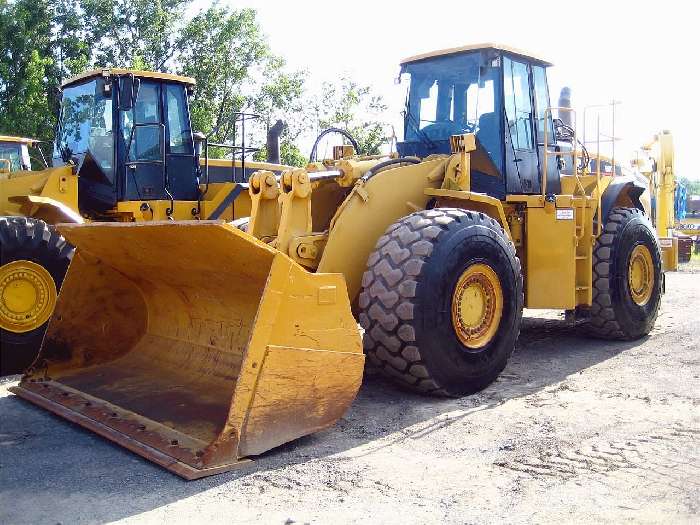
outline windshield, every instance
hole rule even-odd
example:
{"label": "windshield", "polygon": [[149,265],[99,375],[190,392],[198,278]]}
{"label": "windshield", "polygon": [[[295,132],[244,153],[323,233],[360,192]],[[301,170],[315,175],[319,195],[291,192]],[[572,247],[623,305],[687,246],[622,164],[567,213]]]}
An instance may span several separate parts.
{"label": "windshield", "polygon": [[54,158],[58,160],[64,159],[69,155],[78,155],[89,152],[104,172],[111,176],[113,157],[112,118],[112,100],[104,95],[104,81],[101,77],[79,85],[70,86],[64,89],[61,105],[60,120],[60,126],[54,150]]}
{"label": "windshield", "polygon": [[404,134],[406,142],[418,142],[447,141],[452,134],[475,133],[481,144],[489,153],[495,164],[500,168],[500,120],[498,116],[498,106],[500,69],[497,60],[485,60],[481,52],[438,57],[404,65],[403,72],[409,75],[409,81]]}
{"label": "windshield", "polygon": [[0,172],[13,172],[21,170],[22,161],[21,148],[20,143],[0,143]]}

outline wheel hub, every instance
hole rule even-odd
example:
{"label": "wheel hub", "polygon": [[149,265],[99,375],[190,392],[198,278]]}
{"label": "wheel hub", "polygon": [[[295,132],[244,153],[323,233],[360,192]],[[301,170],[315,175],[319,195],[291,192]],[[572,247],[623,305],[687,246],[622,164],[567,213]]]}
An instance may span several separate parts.
{"label": "wheel hub", "polygon": [[50,317],[55,307],[57,295],[56,287],[52,276],[45,268],[38,264],[27,260],[19,260],[11,262],[0,267],[0,327],[10,332],[21,333],[30,331],[44,324]]}
{"label": "wheel hub", "polygon": [[475,264],[468,267],[459,278],[453,293],[452,304],[452,322],[458,338],[465,347],[473,349],[481,348],[491,341],[497,331],[502,314],[503,306],[503,294],[498,276],[490,267],[484,264]]}
{"label": "wheel hub", "polygon": [[632,299],[637,305],[642,306],[646,304],[651,298],[654,284],[654,277],[653,264],[650,251],[645,245],[637,245],[633,250],[630,256],[628,271],[628,282]]}

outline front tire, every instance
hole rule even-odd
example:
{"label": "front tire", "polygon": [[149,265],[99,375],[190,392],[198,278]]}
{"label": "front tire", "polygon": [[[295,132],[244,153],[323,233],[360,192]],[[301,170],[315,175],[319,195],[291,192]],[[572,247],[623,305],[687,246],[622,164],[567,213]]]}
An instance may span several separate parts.
{"label": "front tire", "polygon": [[364,346],[369,360],[385,374],[411,390],[435,395],[462,396],[481,390],[493,381],[504,368],[519,335],[523,306],[523,282],[521,268],[513,246],[498,223],[484,214],[452,208],[438,208],[411,214],[392,225],[378,241],[374,252],[370,255],[359,298],[360,322],[365,330]]}
{"label": "front tire", "polygon": [[660,249],[651,224],[646,216],[640,210],[632,208],[614,208],[610,213],[603,232],[597,240],[593,255],[593,298],[588,326],[589,332],[595,337],[617,340],[635,340],[648,334],[653,327],[657,316],[663,287],[663,275]]}
{"label": "front tire", "polygon": [[71,259],[74,249],[63,237],[44,221],[21,217],[0,217],[0,324],[0,375],[20,373],[33,363],[40,348],[48,319],[53,312],[57,295]]}

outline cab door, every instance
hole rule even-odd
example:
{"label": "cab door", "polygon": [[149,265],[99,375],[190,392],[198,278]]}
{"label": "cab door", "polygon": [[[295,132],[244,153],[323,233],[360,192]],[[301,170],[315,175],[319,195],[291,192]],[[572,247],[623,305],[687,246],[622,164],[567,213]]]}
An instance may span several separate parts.
{"label": "cab door", "polygon": [[141,80],[134,106],[131,110],[120,112],[122,139],[125,152],[124,161],[121,168],[124,172],[121,201],[169,199],[165,187],[165,128],[162,108],[161,85],[155,81]]}
{"label": "cab door", "polygon": [[504,56],[503,61],[504,100],[505,112],[504,134],[507,184],[507,192],[511,194],[531,194],[540,192],[538,154],[536,146],[533,117],[533,103],[530,64]]}
{"label": "cab door", "polygon": [[198,196],[198,187],[196,179],[196,165],[191,127],[185,86],[181,84],[163,83],[167,143],[166,148],[166,167],[168,187],[175,200],[196,200]]}
{"label": "cab door", "polygon": [[550,152],[546,161],[547,175],[547,182],[546,189],[547,193],[560,193],[561,189],[559,166],[557,161],[557,157],[551,154],[552,152],[556,151],[556,139],[553,125],[552,114],[546,111],[550,104],[548,85],[545,68],[543,66],[532,64],[532,76],[534,87],[534,93],[535,105],[537,142],[540,168],[540,172],[543,172],[545,168],[545,129],[546,131],[546,149]]}

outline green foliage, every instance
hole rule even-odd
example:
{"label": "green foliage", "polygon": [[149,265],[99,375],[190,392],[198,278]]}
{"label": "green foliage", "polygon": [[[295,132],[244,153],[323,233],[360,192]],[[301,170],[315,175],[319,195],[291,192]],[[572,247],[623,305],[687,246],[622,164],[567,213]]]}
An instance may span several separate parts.
{"label": "green foliage", "polygon": [[[246,124],[247,146],[264,144],[266,129],[279,118],[288,123],[281,136],[281,161],[286,164],[304,166],[306,159],[296,144],[330,126],[342,127],[358,139],[362,153],[377,154],[386,140],[386,126],[378,117],[386,108],[381,98],[374,96],[369,88],[343,78],[338,85],[325,82],[319,96],[304,95],[305,72],[287,70],[283,59],[271,51],[253,9],[233,9],[214,3],[188,19],[186,15],[187,0],[0,0],[0,37],[4,50],[0,57],[0,133],[27,135],[49,141],[54,138],[61,80],[89,69],[107,67],[125,67],[178,73],[196,78],[197,85],[190,105],[193,129],[209,135],[212,142],[241,144],[240,128],[234,128],[235,112],[255,112],[263,118]],[[227,155],[227,150],[213,147],[209,152],[219,156]],[[264,157],[264,148],[256,157]]]}
{"label": "green foliage", "polygon": [[[285,165],[291,166],[302,167],[306,166],[308,162],[307,156],[303,155],[299,148],[294,143],[287,139],[280,139],[280,162]],[[256,152],[253,158],[257,161],[265,161],[267,157],[267,151],[266,147],[262,147],[259,151]]]}
{"label": "green foliage", "polygon": [[679,177],[679,181],[686,187],[688,196],[694,195],[696,196],[700,196],[700,180],[691,180],[686,177]]}
{"label": "green foliage", "polygon": [[75,11],[82,13],[84,33],[93,50],[92,63],[104,67],[131,67],[159,71],[164,70],[178,49],[177,40],[183,25],[184,11],[187,4],[186,0],[80,0]]}
{"label": "green foliage", "polygon": [[0,3],[0,37],[4,50],[0,56],[0,132],[37,137],[46,137],[51,134],[53,127],[53,120],[47,116],[55,106],[50,94],[57,89],[57,82],[48,78],[53,68],[52,43],[49,36],[51,11],[51,3],[39,0],[17,2],[13,4],[5,2]]}
{"label": "green foliage", "polygon": [[[125,67],[178,73],[194,77],[198,83],[191,105],[193,128],[211,135],[211,140],[217,142],[234,142],[234,112],[251,111],[263,115],[262,123],[249,126],[248,144],[264,141],[264,131],[272,120],[301,109],[299,102],[303,89],[303,75],[299,72],[286,72],[283,60],[272,53],[251,9],[230,9],[214,4],[188,20],[185,16],[186,0],[18,0],[11,2],[0,0],[0,40],[6,50],[0,56],[0,132],[27,135],[51,141],[56,124],[60,84],[63,79],[89,69],[107,67]],[[294,138],[286,131],[284,153],[292,159],[294,150],[288,142]]]}
{"label": "green foliage", "polygon": [[[249,122],[248,129],[256,134],[256,141],[264,138],[264,131],[277,114],[296,111],[303,87],[302,73],[288,73],[284,71],[284,61],[272,53],[258,24],[254,9],[233,10],[214,5],[197,15],[185,26],[177,43],[179,72],[196,78],[197,86],[191,105],[193,128],[211,135],[211,139],[216,142],[240,140],[234,133],[234,113],[239,112],[254,112],[262,115],[263,119],[259,126]],[[250,145],[250,136],[245,138]]]}
{"label": "green foliage", "polygon": [[357,140],[361,153],[369,155],[380,154],[381,146],[388,142],[387,136],[388,124],[380,120],[387,107],[381,97],[373,94],[369,86],[362,86],[347,78],[343,78],[338,85],[327,82],[323,84],[321,94],[313,104],[313,109],[316,116],[316,127],[318,131],[331,127],[336,127],[346,130]]}

